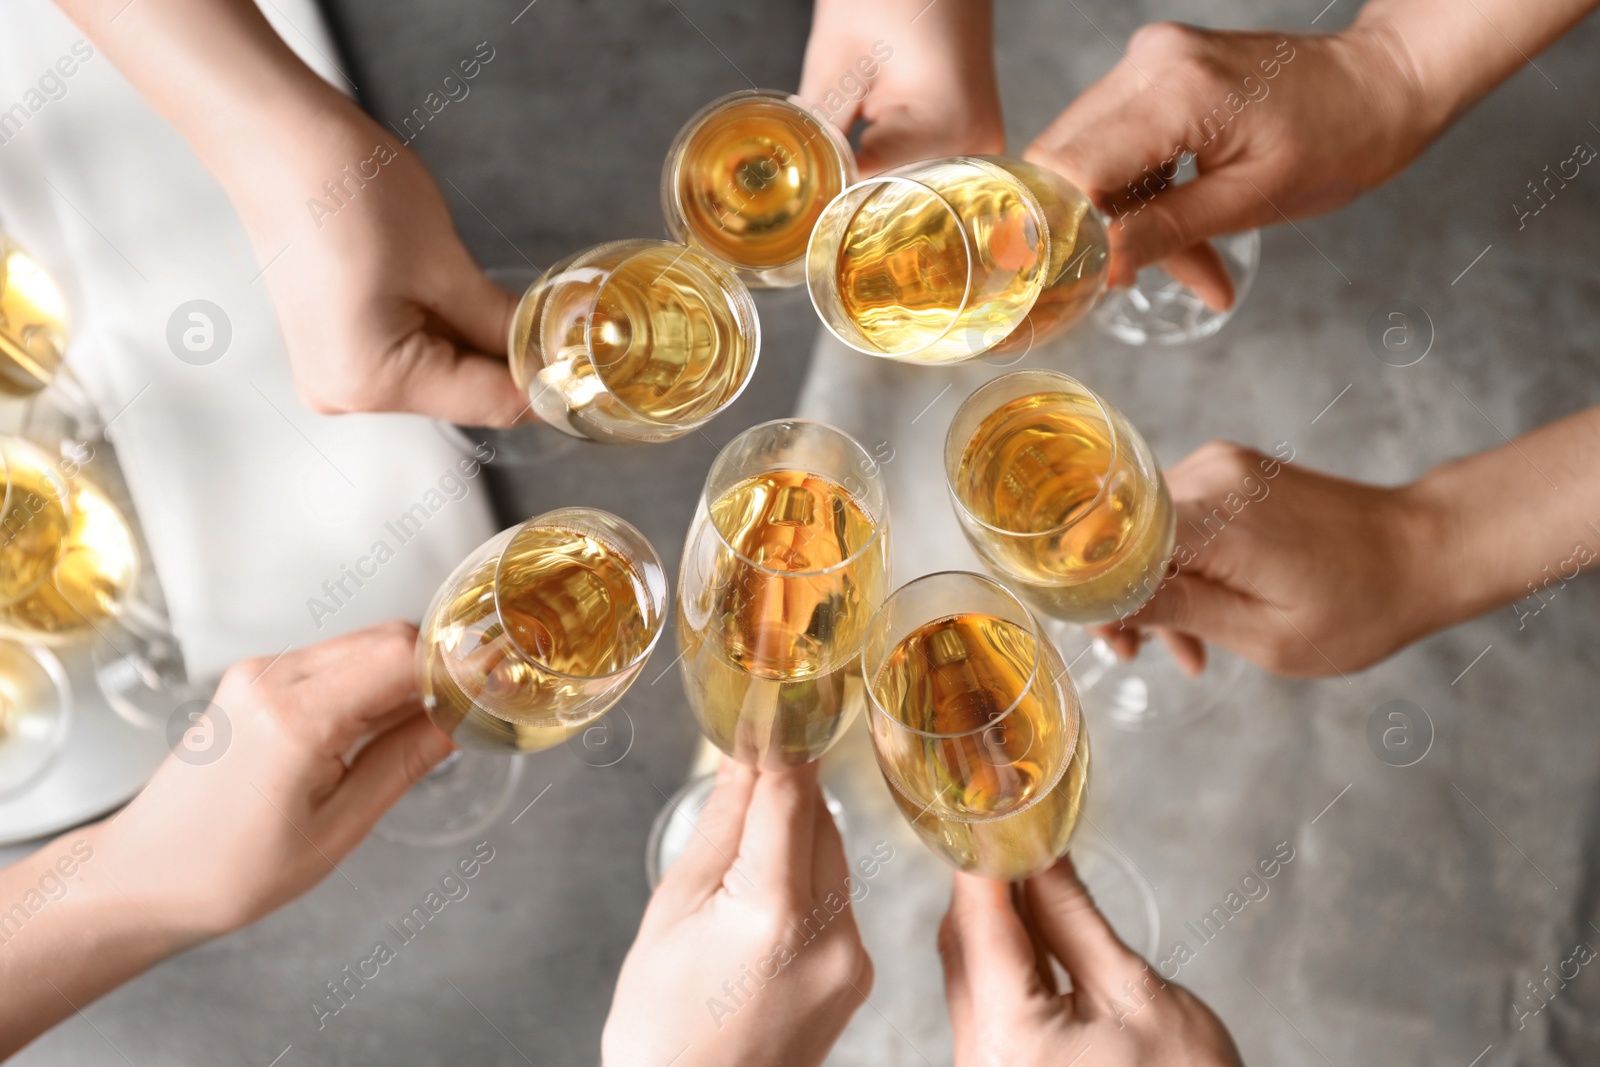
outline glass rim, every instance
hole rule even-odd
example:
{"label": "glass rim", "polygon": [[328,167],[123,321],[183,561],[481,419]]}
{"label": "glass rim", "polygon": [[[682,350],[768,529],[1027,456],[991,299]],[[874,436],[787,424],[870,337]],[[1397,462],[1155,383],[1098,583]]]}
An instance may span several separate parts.
{"label": "glass rim", "polygon": [[[1047,215],[1042,204],[1027,184],[994,162],[997,157],[957,155],[909,163],[859,180],[843,190],[824,210],[808,242],[806,258],[809,262],[823,218],[846,197],[869,186],[899,184],[913,186],[935,199],[956,221],[962,240],[966,277],[962,297],[946,324],[937,335],[916,347],[891,352],[880,348],[866,348],[840,333],[821,310],[811,272],[807,272],[807,288],[824,326],[839,340],[854,350],[881,358],[911,360],[948,337],[972,302],[974,265],[977,258],[977,251],[969,224],[944,194],[914,175],[920,170],[939,164],[961,164],[977,167],[1010,186],[1025,204],[1037,226],[1042,244],[1040,282],[1022,310],[1017,326],[1025,322],[1045,287],[1043,275],[1047,272],[1051,256],[1051,240]],[[942,364],[958,362],[983,354],[979,352],[937,361]],[[852,213],[851,220],[867,204],[864,199]]]}
{"label": "glass rim", "polygon": [[[987,531],[1012,539],[1034,539],[1055,536],[1075,527],[1103,504],[1110,491],[1111,477],[1123,447],[1121,436],[1117,430],[1112,407],[1093,390],[1077,379],[1058,371],[1046,369],[1023,369],[1002,374],[974,390],[958,408],[947,430],[945,445],[945,477],[946,487],[961,515]],[[1071,388],[1058,390],[1063,393],[1077,392],[1092,399],[1104,419],[1111,447],[1104,471],[1098,475],[1099,483],[1095,496],[1079,508],[1076,515],[1048,529],[1037,531],[1019,531],[990,522],[975,513],[957,486],[957,471],[951,471],[953,436],[961,417],[976,400],[1010,380],[1023,377],[1044,378],[1061,382]],[[956,462],[964,459],[973,438],[969,435]],[[1024,396],[1045,395],[1042,390]],[[993,414],[997,407],[986,412],[985,418]]]}
{"label": "glass rim", "polygon": [[[672,429],[692,429],[718,416],[739,399],[752,380],[759,362],[761,343],[760,317],[749,289],[727,264],[695,247],[681,242],[650,238],[625,238],[595,245],[553,266],[523,292],[523,300],[534,288],[553,283],[558,275],[576,269],[602,271],[604,275],[587,303],[583,318],[585,331],[583,351],[585,356],[596,369],[595,379],[607,397],[630,415],[648,426]],[[591,341],[594,315],[601,297],[623,266],[648,251],[662,249],[678,249],[679,255],[667,269],[688,255],[699,255],[704,267],[712,268],[712,276],[724,296],[730,298],[742,327],[740,332],[751,348],[749,365],[737,388],[713,409],[689,421],[664,419],[642,411],[621,398],[598,369],[604,365],[595,360]],[[594,256],[629,249],[614,265],[606,268],[596,267],[590,262]],[[515,330],[515,314],[507,330]]]}
{"label": "glass rim", "polygon": [[16,448],[36,454],[39,470],[56,491],[51,499],[61,507],[70,526],[76,512],[72,500],[72,485],[60,472],[44,450],[26,438],[15,434],[0,434],[0,478],[4,491],[0,493],[0,517],[9,514],[13,498],[13,489],[10,473],[11,461],[10,450]]}
{"label": "glass rim", "polygon": [[[1008,719],[1034,688],[1044,660],[1041,643],[1049,639],[1036,615],[1007,585],[992,576],[976,572],[951,569],[925,574],[903,585],[888,595],[868,622],[863,640],[861,657],[870,714],[879,715],[895,727],[912,735],[944,741],[980,735]],[[876,636],[887,626],[886,617],[895,600],[903,592],[919,584],[953,577],[975,580],[999,592],[1016,606],[1029,621],[1029,630],[1035,641],[1031,666],[1026,682],[1005,710],[982,725],[966,730],[948,733],[923,730],[911,725],[883,706],[877,695],[876,681],[884,663],[878,664],[879,672],[867,673],[867,651]],[[953,610],[924,620],[908,630],[907,634],[929,623],[962,614]]]}
{"label": "glass rim", "polygon": [[[838,168],[841,193],[856,183],[854,154],[845,136],[832,122],[801,101],[800,96],[779,90],[752,87],[733,91],[716,98],[699,108],[679,129],[669,146],[663,166],[663,203],[672,210],[665,212],[668,229],[676,240],[689,245],[688,237],[692,236],[679,182],[688,143],[713,116],[735,105],[753,100],[760,100],[788,109],[818,127],[833,149]],[[697,245],[693,246],[733,270],[761,274],[780,271],[806,261],[809,248],[809,234],[807,247],[794,257],[781,263],[753,266],[719,256]],[[682,237],[675,231],[683,229]]]}
{"label": "glass rim", "polygon": [[[618,678],[638,668],[649,658],[661,636],[669,599],[665,567],[651,542],[633,525],[610,512],[595,508],[573,506],[550,510],[530,518],[502,532],[506,540],[496,553],[495,571],[492,587],[494,613],[508,642],[524,659],[555,678],[577,682],[605,681]],[[635,565],[635,552],[627,550],[612,539],[560,520],[566,516],[601,519],[601,525],[615,524],[626,534],[636,537],[649,555],[644,564],[651,565],[662,575],[661,596],[657,599],[651,589],[650,636],[639,651],[623,665],[601,674],[589,675],[566,672],[549,665],[543,657],[533,654],[519,641],[505,621],[501,597],[503,568],[506,561],[506,551],[527,530],[543,527],[565,530],[602,541],[613,551],[626,559],[636,578],[649,590],[649,582]]]}
{"label": "glass rim", "polygon": [[[887,497],[878,474],[880,466],[854,436],[824,421],[804,418],[781,418],[757,424],[746,429],[723,446],[713,463],[700,493],[700,504],[706,511],[706,521],[723,547],[742,563],[763,573],[780,578],[815,578],[835,573],[857,563],[885,536],[888,522]],[[724,459],[734,445],[758,433],[780,427],[797,425],[817,428],[841,440],[874,468],[870,478],[882,498],[880,508],[871,508],[868,501],[832,476],[798,466],[769,468],[773,470],[800,470],[834,484],[860,505],[872,521],[872,536],[847,557],[827,567],[807,570],[789,570],[772,567],[754,560],[734,546],[726,533],[715,520],[708,490]],[[745,478],[756,476],[748,473]]]}

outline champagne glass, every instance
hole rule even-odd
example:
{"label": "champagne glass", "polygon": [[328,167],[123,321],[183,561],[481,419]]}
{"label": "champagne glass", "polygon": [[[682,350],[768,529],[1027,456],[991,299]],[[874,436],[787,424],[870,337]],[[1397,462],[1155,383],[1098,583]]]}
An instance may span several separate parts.
{"label": "champagne glass", "polygon": [[[948,365],[988,353],[1024,352],[1073,326],[1105,293],[1109,257],[1106,218],[1083,193],[1053,171],[1022,160],[998,157],[952,157],[908,165],[854,184],[825,208],[813,231],[807,254],[807,278],[811,299],[826,327],[845,344],[863,353],[908,362]],[[1192,330],[1164,330],[1165,341],[1193,339],[1219,330],[1231,312],[1196,313]],[[1235,280],[1240,296],[1250,279]],[[1116,336],[1134,339],[1126,329]]]}
{"label": "champagne glass", "polygon": [[1068,848],[1084,800],[1089,758],[1088,738],[1076,691],[1061,655],[1024,604],[1004,586],[985,576],[952,570],[919,578],[890,595],[869,626],[861,658],[869,684],[871,737],[880,768],[903,815],[930,848],[959,870],[999,880],[1018,881],[1047,870]]}
{"label": "champagne glass", "polygon": [[886,496],[876,461],[854,438],[824,423],[784,419],[752,427],[731,441],[713,462],[689,533],[679,579],[678,638],[682,674],[689,702],[705,736],[727,756],[764,769],[779,769],[817,760],[837,740],[865,700],[859,653],[869,618],[887,591],[889,556]]}
{"label": "champagne glass", "polygon": [[64,362],[70,334],[68,307],[63,292],[48,271],[14,239],[0,230],[0,396],[28,400],[47,392],[56,405],[71,416],[78,437],[101,437],[104,428],[89,396]]}
{"label": "champagne glass", "polygon": [[693,116],[678,133],[667,154],[661,181],[662,207],[670,237],[723,261],[753,287],[785,287],[799,284],[805,278],[807,241],[824,207],[856,179],[854,155],[834,124],[813,114],[795,97],[776,90],[741,90],[715,100]]}
{"label": "champagne glass", "polygon": [[465,747],[465,754],[436,770],[379,825],[384,837],[405,843],[442,844],[476,834],[504,808],[521,767],[503,756],[546,749],[564,742],[611,708],[632,685],[659,638],[667,602],[667,585],[662,561],[641,533],[621,519],[596,509],[566,508],[541,514],[491,539],[468,556],[439,589],[422,625],[417,646],[417,670],[423,705],[434,724]]}
{"label": "champagne glass", "polygon": [[1132,729],[1166,726],[1204,715],[1237,680],[1240,661],[1217,653],[1199,683],[1191,684],[1182,702],[1152,703],[1148,679],[1118,662],[1104,642],[1084,634],[1080,627],[1113,622],[1134,613],[1155,593],[1167,575],[1175,540],[1175,512],[1163,477],[1146,442],[1123,415],[1078,381],[1057,372],[1026,370],[1000,376],[975,391],[956,412],[945,442],[945,470],[957,516],[969,541],[990,570],[1006,579],[1036,610],[1063,624],[1058,637],[1073,663],[1092,656],[1080,674],[1091,711],[1104,714],[1113,724]]}
{"label": "champagne glass", "polygon": [[34,576],[13,587],[13,596],[0,595],[0,637],[33,645],[60,647],[91,643],[96,678],[104,698],[128,722],[146,729],[163,729],[175,706],[206,693],[215,686],[189,684],[180,647],[161,608],[140,596],[155,593],[153,580],[143,566],[137,531],[112,494],[112,464],[95,462],[96,453],[77,442],[64,441],[57,457],[21,438],[0,437],[0,453],[11,489],[21,503],[12,517],[10,554],[26,556],[28,562],[6,568],[13,577]]}
{"label": "champagne glass", "polygon": [[70,720],[71,698],[67,676],[59,660],[47,650],[0,639],[0,799],[22,791],[42,774],[64,746]]}
{"label": "champagne glass", "polygon": [[512,321],[508,347],[512,375],[539,419],[572,436],[607,443],[643,444],[669,441],[697,429],[734,402],[752,376],[760,348],[759,320],[751,294],[727,266],[692,248],[661,241],[629,240],[600,245],[556,263],[524,293]]}

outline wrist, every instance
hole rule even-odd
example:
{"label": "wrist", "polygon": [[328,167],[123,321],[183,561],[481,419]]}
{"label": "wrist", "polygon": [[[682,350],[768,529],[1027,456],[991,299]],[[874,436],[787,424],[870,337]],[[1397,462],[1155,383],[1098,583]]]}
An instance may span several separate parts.
{"label": "wrist", "polygon": [[1491,581],[1496,569],[1487,560],[1475,534],[1475,525],[1457,488],[1450,486],[1448,468],[1437,468],[1411,484],[1394,490],[1402,516],[1398,529],[1402,551],[1405,600],[1415,607],[1416,614],[1411,641],[1479,615],[1502,599]]}
{"label": "wrist", "polygon": [[1379,182],[1403,170],[1450,122],[1459,109],[1458,97],[1442,74],[1428,65],[1408,43],[1393,19],[1388,16],[1381,4],[1368,4],[1351,26],[1336,35],[1350,65],[1353,83],[1368,97],[1358,105],[1364,113],[1363,121],[1374,123],[1382,132],[1385,157]]}

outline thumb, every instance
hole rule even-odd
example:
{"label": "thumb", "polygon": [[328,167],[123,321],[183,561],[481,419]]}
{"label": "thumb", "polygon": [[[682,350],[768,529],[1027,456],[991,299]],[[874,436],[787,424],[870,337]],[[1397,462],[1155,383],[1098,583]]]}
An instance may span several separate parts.
{"label": "thumb", "polygon": [[380,734],[361,749],[328,802],[330,823],[341,836],[350,831],[359,841],[396,801],[447,757],[455,748],[455,744],[420,711],[401,724]]}
{"label": "thumb", "polygon": [[1032,922],[1047,946],[1067,970],[1076,993],[1091,993],[1090,1002],[1099,1007],[1102,998],[1145,970],[1145,961],[1124,945],[1094,903],[1067,856],[1055,866],[1027,881],[1025,890]]}

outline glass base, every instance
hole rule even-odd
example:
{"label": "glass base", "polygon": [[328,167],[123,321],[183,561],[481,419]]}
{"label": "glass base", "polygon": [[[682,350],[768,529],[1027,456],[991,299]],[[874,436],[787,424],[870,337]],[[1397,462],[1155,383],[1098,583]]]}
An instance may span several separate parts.
{"label": "glass base", "polygon": [[216,689],[216,684],[190,684],[180,646],[170,632],[136,634],[124,629],[117,632],[115,640],[96,641],[92,654],[95,675],[101,691],[111,708],[124,720],[141,729],[164,730],[174,712],[189,701],[208,699]]}
{"label": "glass base", "polygon": [[522,757],[458,749],[406,793],[376,825],[375,834],[388,842],[414,847],[434,847],[462,843],[480,835],[507,810],[525,768]]}
{"label": "glass base", "polygon": [[1124,943],[1148,961],[1156,960],[1159,952],[1160,932],[1159,908],[1149,883],[1128,860],[1109,846],[1080,839],[1073,842],[1070,852],[1074,867],[1098,908]]}
{"label": "glass base", "polygon": [[[654,820],[647,842],[645,862],[647,882],[652,892],[665,874],[681,856],[697,831],[699,818],[709,800],[715,785],[715,773],[692,778],[670,798]],[[823,791],[824,800],[842,838],[848,839],[844,805],[824,786]]]}
{"label": "glass base", "polygon": [[1212,309],[1159,265],[1150,265],[1139,271],[1132,288],[1108,290],[1092,314],[1097,325],[1110,336],[1129,345],[1173,345],[1201,340],[1218,332],[1242,304],[1257,273],[1260,256],[1260,231],[1253,230],[1211,239],[1233,283],[1235,296],[1233,306],[1224,312]]}
{"label": "glass base", "polygon": [[1049,623],[1048,630],[1068,664],[1069,671],[1079,691],[1086,716],[1097,725],[1103,723],[1129,732],[1164,729],[1195,722],[1219,706],[1235,689],[1243,673],[1246,661],[1215,645],[1208,645],[1206,667],[1197,679],[1186,675],[1162,640],[1152,634],[1141,646],[1139,655],[1132,661],[1120,661],[1108,643],[1083,628],[1062,623]]}
{"label": "glass base", "polygon": [[65,743],[71,716],[70,687],[60,661],[48,651],[0,640],[0,798],[25,790],[48,768]]}

